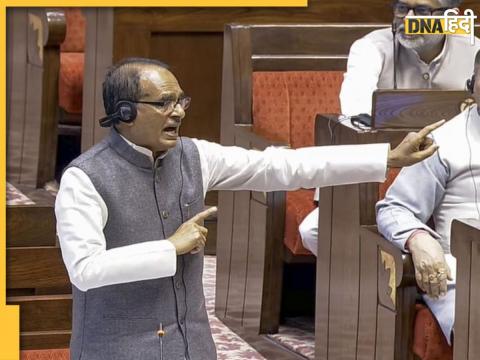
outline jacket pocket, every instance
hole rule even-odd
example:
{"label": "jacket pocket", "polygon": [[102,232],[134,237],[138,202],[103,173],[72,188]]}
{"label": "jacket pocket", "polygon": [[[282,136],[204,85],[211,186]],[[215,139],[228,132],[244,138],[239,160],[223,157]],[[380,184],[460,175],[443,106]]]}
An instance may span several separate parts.
{"label": "jacket pocket", "polygon": [[184,210],[184,216],[186,217],[185,221],[191,218],[198,212],[198,208],[203,202],[203,196],[201,196],[194,199],[183,202],[182,206]]}

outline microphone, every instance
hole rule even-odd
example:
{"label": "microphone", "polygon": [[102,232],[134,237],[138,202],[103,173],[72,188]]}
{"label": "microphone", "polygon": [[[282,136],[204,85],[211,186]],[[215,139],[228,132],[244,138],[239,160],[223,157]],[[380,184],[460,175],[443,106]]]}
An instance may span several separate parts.
{"label": "microphone", "polygon": [[393,78],[394,90],[397,90],[397,43],[396,39],[397,29],[397,25],[394,18],[392,25],[393,45]]}

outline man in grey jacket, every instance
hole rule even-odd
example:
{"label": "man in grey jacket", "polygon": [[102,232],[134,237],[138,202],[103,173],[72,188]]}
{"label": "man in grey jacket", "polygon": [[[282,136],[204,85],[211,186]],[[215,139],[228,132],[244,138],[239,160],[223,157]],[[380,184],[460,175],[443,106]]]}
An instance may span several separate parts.
{"label": "man in grey jacket", "polygon": [[269,148],[263,152],[223,146],[202,140],[179,137],[179,127],[190,102],[173,75],[163,63],[146,59],[127,59],[114,66],[106,75],[103,92],[106,117],[99,123],[112,127],[110,134],[102,141],[73,161],[63,175],[56,203],[57,229],[64,261],[73,285],[73,324],[71,344],[71,358],[75,360],[120,359],[203,360],[216,359],[216,352],[208,322],[202,285],[203,253],[207,232],[201,221],[217,209],[203,211],[205,194],[210,190],[245,190],[270,191],[384,180],[387,166],[402,166],[414,163],[433,154],[437,147],[425,136],[442,123],[430,126],[418,133],[412,133],[393,151],[388,144],[336,147],[316,147],[294,150]]}

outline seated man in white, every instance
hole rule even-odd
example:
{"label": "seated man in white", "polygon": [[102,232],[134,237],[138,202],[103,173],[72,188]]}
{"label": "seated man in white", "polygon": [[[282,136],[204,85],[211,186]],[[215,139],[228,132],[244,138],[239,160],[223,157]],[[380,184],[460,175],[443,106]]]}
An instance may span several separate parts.
{"label": "seated man in white", "polygon": [[[412,254],[418,286],[425,292],[423,298],[437,319],[449,344],[454,321],[455,281],[455,260],[450,253],[450,231],[451,223],[454,218],[471,218],[480,219],[480,109],[474,105],[431,134],[439,147],[439,151],[429,159],[410,167],[404,168],[389,189],[384,200],[377,203],[377,222],[379,230],[383,236],[401,249]],[[480,100],[480,83],[472,78],[471,85],[477,105]],[[476,57],[475,75],[480,76],[480,51]],[[425,225],[432,216],[436,228]]]}
{"label": "seated man in white", "polygon": [[[351,116],[362,114],[370,115],[372,106],[372,94],[377,89],[393,89],[395,76],[398,89],[427,89],[464,90],[465,80],[470,77],[476,52],[480,49],[480,39],[476,38],[475,46],[471,46],[469,37],[463,36],[425,35],[405,36],[404,27],[404,18],[408,15],[442,15],[445,10],[458,7],[462,0],[399,0],[394,3],[392,27],[396,29],[395,37],[396,55],[396,71],[394,71],[394,36],[391,28],[373,31],[352,44],[349,55],[347,68],[340,94],[341,110],[344,115]],[[318,219],[318,207],[304,219],[299,229],[304,246],[316,255],[317,249]],[[314,200],[318,201],[318,191]]]}
{"label": "seated man in white", "polygon": [[[398,89],[427,89],[464,90],[465,79],[470,77],[475,55],[480,48],[480,39],[477,38],[473,47],[468,36],[446,35],[406,35],[404,28],[404,18],[408,15],[424,16],[429,15],[442,15],[448,9],[457,8],[463,0],[400,0],[394,2],[392,27],[371,32],[353,43],[350,49],[347,68],[342,85],[340,96],[342,114],[349,116],[357,115],[362,113],[370,114],[372,107],[372,94],[377,89],[393,89],[395,77]],[[394,56],[394,39],[395,37],[396,56]],[[392,28],[396,30],[394,35]]]}

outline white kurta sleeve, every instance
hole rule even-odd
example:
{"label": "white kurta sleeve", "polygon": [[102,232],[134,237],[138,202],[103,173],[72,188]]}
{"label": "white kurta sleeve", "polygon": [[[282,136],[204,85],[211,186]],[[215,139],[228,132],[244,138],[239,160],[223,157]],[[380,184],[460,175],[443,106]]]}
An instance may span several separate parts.
{"label": "white kurta sleeve", "polygon": [[381,182],[385,180],[389,144],[354,145],[310,147],[293,150],[289,149],[270,147],[263,151],[249,150],[238,147],[228,147],[202,140],[194,140],[199,150],[204,186],[204,191],[211,190],[239,190],[268,191],[295,190],[301,188],[311,188],[367,182]]}
{"label": "white kurta sleeve", "polygon": [[387,192],[385,198],[376,204],[376,218],[379,231],[385,238],[393,243],[402,250],[406,251],[405,246],[408,239],[416,230],[422,229],[429,232],[431,236],[439,240],[440,236],[426,224],[436,208],[444,198],[446,188],[449,178],[449,170],[442,162],[437,153],[423,161],[412,166],[403,168]]}
{"label": "white kurta sleeve", "polygon": [[83,291],[103,286],[136,281],[173,276],[176,271],[176,250],[171,242],[157,239],[150,241],[106,250],[106,241],[103,231],[108,215],[108,211],[104,201],[94,187],[90,179],[80,168],[71,167],[64,173],[56,200],[55,211],[57,222],[57,232],[61,246],[62,254],[71,282],[78,288]]}
{"label": "white kurta sleeve", "polygon": [[347,71],[344,75],[344,80],[342,84],[340,95],[341,108],[342,114],[349,116],[357,115],[362,113],[371,114],[372,108],[372,94],[377,88],[378,82],[383,65],[383,59],[382,55],[372,42],[368,39],[362,38],[353,43],[350,50],[347,66]]}

